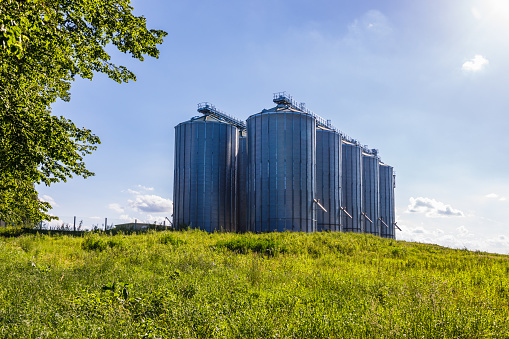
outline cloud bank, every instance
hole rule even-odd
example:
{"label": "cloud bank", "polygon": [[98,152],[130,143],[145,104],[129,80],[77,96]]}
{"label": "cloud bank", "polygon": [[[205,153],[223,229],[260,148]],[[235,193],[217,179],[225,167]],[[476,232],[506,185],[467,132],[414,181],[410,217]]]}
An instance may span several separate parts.
{"label": "cloud bank", "polygon": [[121,204],[116,203],[112,203],[108,205],[108,208],[118,213],[123,213],[124,211],[124,209],[119,205]]}
{"label": "cloud bank", "polygon": [[464,226],[460,226],[452,232],[446,232],[439,228],[431,229],[420,227],[404,227],[402,232],[397,233],[397,239],[401,240],[424,243],[430,243],[452,248],[486,251],[496,253],[505,254],[509,254],[509,237],[505,235],[498,235],[484,238],[476,236],[468,229]]}
{"label": "cloud bank", "polygon": [[155,189],[152,187],[148,187],[141,185],[137,185],[138,188],[145,191],[152,191]]}
{"label": "cloud bank", "polygon": [[499,194],[494,193],[490,193],[490,194],[485,195],[485,198],[498,200],[499,201],[506,201],[507,199],[506,197],[498,195]]}
{"label": "cloud bank", "polygon": [[463,217],[464,213],[461,211],[434,199],[422,197],[415,198],[411,197],[407,212],[414,213],[423,213],[427,217]]}
{"label": "cloud bank", "polygon": [[134,210],[140,212],[158,213],[165,212],[170,212],[172,208],[172,201],[161,197],[156,195],[139,195],[133,200],[128,200],[130,207]]}
{"label": "cloud bank", "polygon": [[40,201],[46,202],[50,204],[53,207],[59,207],[59,206],[51,196],[47,195],[42,195],[38,197]]}

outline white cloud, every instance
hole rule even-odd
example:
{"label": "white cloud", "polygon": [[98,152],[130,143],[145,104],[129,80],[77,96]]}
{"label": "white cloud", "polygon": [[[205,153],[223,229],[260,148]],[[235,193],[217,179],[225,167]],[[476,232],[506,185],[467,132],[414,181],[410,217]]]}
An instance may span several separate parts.
{"label": "white cloud", "polygon": [[135,218],[128,216],[130,215],[124,214],[119,216],[119,219],[124,222],[133,222],[131,221],[135,220]]}
{"label": "white cloud", "polygon": [[[150,214],[148,214],[147,217],[147,219],[149,223],[153,223],[156,222],[157,224],[161,224],[166,220],[165,217],[166,216],[154,216]],[[166,224],[168,224],[167,222]]]}
{"label": "white cloud", "polygon": [[154,189],[153,187],[149,187],[138,184],[137,186],[136,184],[136,189],[130,189],[124,190],[121,192],[126,192],[130,194],[136,195],[141,194],[141,191],[153,191]]}
{"label": "white cloud", "polygon": [[493,193],[491,193],[486,195],[483,197],[490,199],[495,199],[501,201],[506,201],[507,199],[506,197],[498,195],[499,194]]}
{"label": "white cloud", "polygon": [[401,240],[424,243],[430,243],[452,248],[457,248],[461,249],[466,248],[469,250],[477,250],[495,253],[505,254],[509,254],[509,237],[504,235],[500,235],[492,237],[477,236],[473,234],[464,226],[460,226],[453,232],[447,233],[439,229],[430,230],[419,226],[414,228],[410,227],[404,227],[402,232],[397,232],[397,239]]}
{"label": "white cloud", "polygon": [[434,199],[421,197],[416,198],[410,197],[410,204],[408,207],[407,212],[416,213],[424,213],[428,217],[445,217],[456,216],[463,217],[464,213],[461,211],[453,208],[449,205],[447,205]]}
{"label": "white cloud", "polygon": [[53,207],[57,207],[59,206],[51,196],[47,195],[42,195],[38,197],[40,201],[47,202]]}
{"label": "white cloud", "polygon": [[52,220],[50,221],[44,221],[43,223],[43,227],[47,229],[56,228],[61,228],[63,225],[64,227],[67,226],[71,227],[73,226],[72,222],[69,222],[65,220]]}
{"label": "white cloud", "polygon": [[463,237],[471,237],[474,235],[463,225],[461,226],[460,226],[456,229],[458,236]]}
{"label": "white cloud", "polygon": [[121,204],[116,203],[112,203],[108,205],[108,208],[118,213],[123,213],[124,211],[124,209],[119,205]]}
{"label": "white cloud", "polygon": [[501,253],[509,254],[509,237],[505,235],[500,235],[494,238],[487,239],[487,243],[491,245],[493,248],[497,248],[503,249]]}
{"label": "white cloud", "polygon": [[489,61],[481,55],[475,55],[473,59],[467,61],[462,65],[462,69],[466,71],[470,71],[475,72],[482,70],[485,65],[489,64]]}
{"label": "white cloud", "polygon": [[138,188],[145,191],[152,191],[155,189],[152,187],[148,187],[141,185],[137,185]]}
{"label": "white cloud", "polygon": [[167,212],[171,211],[173,205],[172,204],[171,200],[167,199],[154,195],[138,195],[135,200],[128,200],[129,205],[136,211],[141,212],[150,212],[154,213],[163,212]]}

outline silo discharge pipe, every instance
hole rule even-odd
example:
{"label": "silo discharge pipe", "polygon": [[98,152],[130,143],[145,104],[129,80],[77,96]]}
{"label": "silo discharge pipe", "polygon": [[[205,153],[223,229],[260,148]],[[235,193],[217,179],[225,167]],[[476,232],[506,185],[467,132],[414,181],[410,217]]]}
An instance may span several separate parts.
{"label": "silo discharge pipe", "polygon": [[340,208],[346,215],[352,219],[354,218],[347,212],[345,207],[340,207]]}
{"label": "silo discharge pipe", "polygon": [[314,199],[313,199],[316,204],[325,212],[327,213],[327,210],[323,207],[319,201],[320,200]]}
{"label": "silo discharge pipe", "polygon": [[373,221],[368,217],[366,213],[362,213],[363,216],[372,224],[373,224]]}

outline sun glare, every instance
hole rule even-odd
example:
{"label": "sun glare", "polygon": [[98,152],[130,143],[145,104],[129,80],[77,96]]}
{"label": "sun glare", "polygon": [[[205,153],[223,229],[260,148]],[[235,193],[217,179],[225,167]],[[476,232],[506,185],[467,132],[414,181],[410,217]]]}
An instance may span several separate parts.
{"label": "sun glare", "polygon": [[498,25],[502,24],[505,26],[509,21],[509,1],[505,0],[484,0],[479,2],[479,6],[473,8],[472,13],[474,17],[489,20]]}

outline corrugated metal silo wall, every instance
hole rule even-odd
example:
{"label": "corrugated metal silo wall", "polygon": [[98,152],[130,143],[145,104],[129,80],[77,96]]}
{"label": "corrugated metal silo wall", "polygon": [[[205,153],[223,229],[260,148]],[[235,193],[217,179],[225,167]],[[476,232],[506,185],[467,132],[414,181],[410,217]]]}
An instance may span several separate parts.
{"label": "corrugated metal silo wall", "polygon": [[314,232],[316,228],[316,215],[313,203],[315,193],[316,139],[316,120],[311,115],[287,110],[279,111],[271,110],[250,116],[247,120],[248,154],[249,160],[249,186],[248,231],[254,232],[289,231]]}
{"label": "corrugated metal silo wall", "polygon": [[341,158],[342,150],[340,134],[334,131],[317,128],[316,133],[316,197],[328,212],[324,212],[321,208],[316,208],[317,218],[317,231],[341,231],[341,198]]}
{"label": "corrugated metal silo wall", "polygon": [[178,227],[184,225],[212,232],[216,230],[236,231],[237,220],[236,177],[236,159],[238,151],[238,129],[231,125],[214,121],[188,121],[175,126],[175,162],[174,185],[174,224]]}
{"label": "corrugated metal silo wall", "polygon": [[379,157],[372,155],[363,153],[362,157],[363,161],[363,173],[362,177],[363,197],[363,205],[362,210],[372,222],[363,217],[364,228],[364,232],[379,236],[380,236],[380,223],[379,219],[380,209],[379,175]]}
{"label": "corrugated metal silo wall", "polygon": [[359,233],[363,232],[363,226],[361,221],[362,195],[362,174],[361,147],[351,143],[343,141],[342,144],[342,200],[343,206],[352,218],[343,213],[343,231],[348,232],[355,232]]}
{"label": "corrugated metal silo wall", "polygon": [[380,174],[380,216],[387,226],[382,224],[380,228],[381,230],[381,236],[387,238],[395,239],[395,229],[394,225],[395,219],[394,182],[393,169],[392,167],[384,164],[380,164],[379,168]]}
{"label": "corrugated metal silo wall", "polygon": [[247,143],[247,137],[239,137],[239,150],[237,160],[237,174],[238,178],[237,185],[237,205],[238,209],[237,230],[239,232],[246,232],[247,228],[247,222],[248,192],[247,183],[248,166]]}

